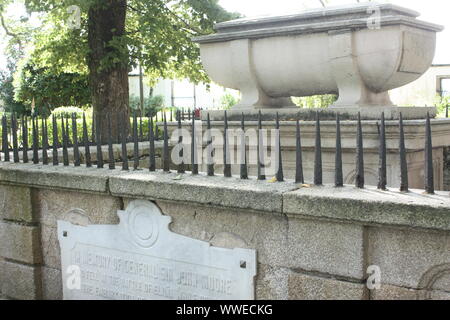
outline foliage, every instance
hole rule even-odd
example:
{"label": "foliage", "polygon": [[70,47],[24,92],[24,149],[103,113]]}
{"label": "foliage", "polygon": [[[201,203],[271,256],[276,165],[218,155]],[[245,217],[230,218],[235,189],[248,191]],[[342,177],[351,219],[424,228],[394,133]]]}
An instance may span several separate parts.
{"label": "foliage", "polygon": [[[145,97],[144,98],[144,114],[146,115],[150,114],[154,115],[155,114],[163,109],[164,109],[164,97],[161,95],[155,95],[157,96]],[[138,112],[141,111],[140,104],[140,97],[138,97],[134,95],[133,94],[130,98],[129,103],[131,110]]]}
{"label": "foliage", "polygon": [[0,0],[0,17],[1,27],[6,35],[8,36],[8,40],[5,45],[5,52],[11,62],[16,62],[25,56],[26,48],[26,44],[32,41],[35,29],[29,22],[31,16],[13,16],[10,14],[14,14],[14,10],[11,10],[10,5],[23,1],[5,0]]}
{"label": "foliage", "polygon": [[[56,117],[62,117],[60,116],[71,117],[75,113],[78,118],[82,118],[84,112],[83,109],[76,107],[60,107],[55,109],[54,109],[51,114]],[[90,114],[92,113],[87,113]]]}
{"label": "foliage", "polygon": [[[126,34],[121,37],[115,37],[111,42],[104,45],[117,50],[111,50],[111,54],[105,56],[98,68],[103,69],[118,63],[123,63],[131,67],[136,66],[139,61],[144,68],[146,75],[153,79],[162,78],[188,78],[195,82],[208,81],[208,77],[202,69],[199,57],[199,47],[190,39],[195,36],[211,33],[215,22],[223,21],[238,17],[238,14],[230,14],[218,5],[218,0],[127,0]],[[33,62],[40,67],[50,68],[58,73],[63,72],[87,73],[86,60],[88,49],[88,10],[99,5],[105,5],[109,0],[24,0],[29,12],[44,12],[43,26],[34,37],[34,49],[32,55]],[[80,24],[78,29],[71,29],[67,22],[73,14],[66,10],[74,4],[80,8]]]}
{"label": "foliage", "polygon": [[82,74],[64,72],[57,74],[48,69],[44,68],[36,69],[32,64],[26,64],[18,69],[14,83],[15,87],[15,99],[28,105],[31,105],[34,99],[38,114],[49,114],[50,111],[61,106],[82,106],[90,103],[90,93],[87,76]]}
{"label": "foliage", "polygon": [[[26,106],[21,102],[15,101],[14,97],[15,93],[14,92],[13,79],[11,71],[2,71],[0,74],[0,95],[1,107],[3,107],[6,112],[13,112],[17,114],[22,115],[26,113]],[[14,68],[10,66],[10,70]]]}
{"label": "foliage", "polygon": [[230,93],[227,93],[223,95],[220,100],[220,105],[221,109],[225,110],[229,110],[230,109],[239,102],[239,101],[240,100]]}
{"label": "foliage", "polygon": [[2,32],[7,35],[7,40],[4,44],[4,51],[7,61],[6,68],[0,72],[0,94],[1,106],[8,112],[13,112],[19,115],[27,114],[26,106],[23,102],[15,100],[14,75],[16,71],[18,61],[25,56],[25,44],[32,40],[33,30],[28,20],[30,18],[26,16],[22,16],[15,19],[10,16],[9,6],[15,1],[9,0],[0,0],[0,21]]}
{"label": "foliage", "polygon": [[302,108],[326,108],[336,101],[338,96],[334,95],[326,94],[328,95],[317,95],[305,97],[296,97],[292,98],[293,102],[298,106]]}
{"label": "foliage", "polygon": [[437,95],[435,99],[435,105],[437,109],[437,114],[440,116],[444,117],[446,113],[446,108],[449,107],[449,114],[450,112],[450,96],[443,97],[439,95]]}

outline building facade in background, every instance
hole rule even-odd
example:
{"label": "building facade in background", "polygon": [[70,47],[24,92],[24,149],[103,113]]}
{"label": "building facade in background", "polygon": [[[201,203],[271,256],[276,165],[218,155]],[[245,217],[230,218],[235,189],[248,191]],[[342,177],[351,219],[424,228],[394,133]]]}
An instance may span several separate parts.
{"label": "building facade in background", "polygon": [[450,64],[440,64],[438,65],[432,65],[428,71],[419,79],[405,86],[395,89],[390,92],[391,98],[394,103],[399,106],[435,106],[437,96],[448,97],[450,96]]}
{"label": "building facade in background", "polygon": [[[239,97],[239,92],[235,90],[224,88],[211,82],[209,86],[202,84],[195,85],[187,80],[179,80],[161,79],[153,88],[153,93],[151,88],[148,84],[148,82],[144,77],[144,97],[149,97],[152,93],[153,96],[160,95],[164,97],[164,105],[168,107],[173,106],[180,108],[220,109],[223,95],[231,94],[237,98]],[[129,80],[130,96],[134,96],[139,97],[140,93],[139,80],[139,74],[129,74]]]}

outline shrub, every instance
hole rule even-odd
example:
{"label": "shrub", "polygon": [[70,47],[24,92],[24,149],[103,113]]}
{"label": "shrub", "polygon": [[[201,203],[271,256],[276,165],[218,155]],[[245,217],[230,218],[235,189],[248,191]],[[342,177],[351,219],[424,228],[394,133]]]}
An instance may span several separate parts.
{"label": "shrub", "polygon": [[221,97],[220,102],[221,109],[225,110],[229,110],[230,109],[240,101],[240,100],[230,93],[226,93]]}
{"label": "shrub", "polygon": [[[450,96],[444,97],[437,95],[435,104],[437,109],[437,112],[438,116],[446,117],[445,116],[447,106],[450,108]],[[450,109],[449,111],[450,114]]]}
{"label": "shrub", "polygon": [[62,115],[66,117],[71,117],[74,112],[76,114],[78,118],[82,118],[84,112],[81,108],[75,107],[61,107],[54,109],[51,114],[57,117],[61,117]]}
{"label": "shrub", "polygon": [[317,95],[305,97],[295,97],[292,99],[294,103],[298,106],[302,108],[327,108],[337,100],[337,95],[332,95],[329,94],[325,95]]}
{"label": "shrub", "polygon": [[[164,97],[161,95],[155,95],[157,96],[153,96],[145,98],[144,99],[144,114],[148,116],[149,113],[153,115],[160,111],[164,108]],[[140,98],[134,95],[132,95],[129,99],[129,105],[131,110],[138,113],[141,111],[140,104]]]}

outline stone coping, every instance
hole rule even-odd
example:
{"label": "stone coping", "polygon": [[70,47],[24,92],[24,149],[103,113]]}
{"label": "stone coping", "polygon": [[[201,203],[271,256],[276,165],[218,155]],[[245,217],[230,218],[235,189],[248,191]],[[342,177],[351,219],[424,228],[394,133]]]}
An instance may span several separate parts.
{"label": "stone coping", "polygon": [[439,192],[435,195],[424,195],[421,190],[414,190],[409,193],[401,193],[396,190],[380,191],[372,187],[361,190],[351,186],[336,188],[331,186],[317,187],[301,187],[291,181],[280,183],[271,183],[267,181],[241,180],[236,177],[226,179],[222,176],[208,177],[204,175],[192,176],[188,173],[183,175],[181,180],[176,179],[179,174],[158,172],[152,173],[145,170],[135,171],[127,171],[78,167],[49,166],[26,164],[0,163],[0,184],[26,186],[38,188],[109,194],[120,197],[185,202],[248,210],[253,210],[309,218],[329,219],[347,222],[375,225],[385,225],[450,231],[450,197],[448,192]]}
{"label": "stone coping", "polygon": [[[116,174],[120,174],[120,171],[92,168],[86,168],[84,165],[80,167],[73,167],[73,165],[66,167],[62,165],[57,166],[49,165],[42,165],[28,164],[18,163],[20,164],[0,162],[0,184],[6,184],[21,185],[25,186],[63,190],[71,190],[83,192],[105,193],[109,192],[108,186],[109,178]],[[107,163],[104,168],[107,168]]]}
{"label": "stone coping", "polygon": [[367,17],[368,13],[368,10],[375,7],[380,10],[380,14],[385,15],[401,15],[416,18],[420,16],[419,12],[406,8],[391,4],[381,4],[374,2],[370,3],[364,3],[335,6],[331,6],[324,8],[315,8],[301,11],[297,13],[273,16],[266,16],[243,18],[216,24],[214,29],[219,31],[224,30],[237,30],[245,28],[249,26],[256,27],[270,26],[276,23],[293,23],[305,22],[313,20],[326,20],[337,19],[342,16],[346,17],[353,16]]}
{"label": "stone coping", "polygon": [[[252,30],[235,31],[215,34],[198,37],[194,37],[192,41],[202,44],[206,43],[223,42],[244,39],[254,39],[281,36],[289,36],[305,34],[328,32],[335,32],[339,30],[355,30],[367,28],[367,21],[368,17],[362,18],[335,21],[293,25],[268,27]],[[402,25],[434,32],[439,32],[443,30],[442,26],[426,22],[405,16],[381,16],[380,23],[382,27]]]}
{"label": "stone coping", "polygon": [[288,215],[300,215],[350,221],[373,225],[391,225],[450,231],[450,197],[448,192],[438,192],[434,195],[426,195],[423,190],[412,190],[407,193],[403,193],[393,188],[388,191],[381,191],[374,187],[367,187],[363,189],[359,189],[353,186],[346,186],[342,188],[335,188],[331,186],[304,188],[283,194],[283,212]]}

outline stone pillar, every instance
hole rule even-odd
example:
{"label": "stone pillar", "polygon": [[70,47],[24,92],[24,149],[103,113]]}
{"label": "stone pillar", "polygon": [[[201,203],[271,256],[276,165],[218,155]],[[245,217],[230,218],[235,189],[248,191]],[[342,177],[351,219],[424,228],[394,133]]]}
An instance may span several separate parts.
{"label": "stone pillar", "polygon": [[37,222],[38,220],[32,209],[31,190],[30,188],[12,186],[0,185],[0,291],[0,295],[7,299],[33,300],[42,298],[41,270],[42,254],[40,242],[40,228]]}

